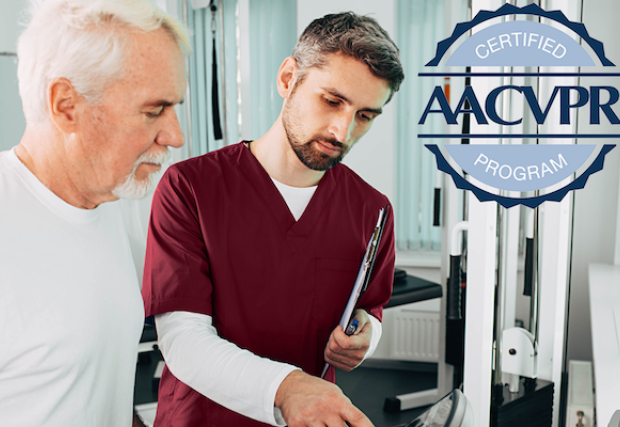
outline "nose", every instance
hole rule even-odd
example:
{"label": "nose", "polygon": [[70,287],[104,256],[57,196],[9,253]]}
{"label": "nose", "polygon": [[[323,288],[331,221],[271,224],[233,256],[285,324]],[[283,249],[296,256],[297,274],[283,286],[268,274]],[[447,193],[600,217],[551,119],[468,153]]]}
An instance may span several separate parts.
{"label": "nose", "polygon": [[329,128],[329,131],[338,141],[346,144],[350,138],[355,125],[355,111],[340,111],[342,112],[335,113],[332,117],[332,121]]}
{"label": "nose", "polygon": [[177,148],[181,147],[184,143],[184,135],[181,130],[177,115],[173,107],[169,107],[165,113],[165,120],[163,121],[163,125],[158,134],[156,140],[159,145],[170,146]]}

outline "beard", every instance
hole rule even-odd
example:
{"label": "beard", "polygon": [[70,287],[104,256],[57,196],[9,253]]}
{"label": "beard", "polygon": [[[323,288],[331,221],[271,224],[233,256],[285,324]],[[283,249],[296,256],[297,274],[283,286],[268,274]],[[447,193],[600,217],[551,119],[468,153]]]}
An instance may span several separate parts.
{"label": "beard", "polygon": [[115,187],[112,194],[119,198],[136,200],[144,197],[155,187],[157,173],[150,173],[144,178],[140,180],[136,177],[136,171],[141,163],[152,163],[161,165],[169,159],[171,154],[169,148],[164,151],[159,152],[143,153],[135,162],[132,170],[122,183]]}
{"label": "beard", "polygon": [[[292,149],[300,161],[307,167],[312,170],[319,171],[326,171],[341,162],[348,150],[346,146],[332,137],[319,135],[313,135],[310,137],[303,136],[303,130],[300,124],[304,121],[299,117],[294,100],[295,87],[284,108],[282,116],[282,123],[289,143]],[[340,149],[340,153],[335,156],[331,156],[316,149],[313,144],[319,142],[325,144],[330,144],[336,148]]]}

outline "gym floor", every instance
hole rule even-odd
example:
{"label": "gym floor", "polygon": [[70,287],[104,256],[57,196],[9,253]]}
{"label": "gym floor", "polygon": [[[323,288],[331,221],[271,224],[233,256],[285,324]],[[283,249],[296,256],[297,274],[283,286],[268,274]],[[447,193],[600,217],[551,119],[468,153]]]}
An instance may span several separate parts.
{"label": "gym floor", "polygon": [[385,399],[389,397],[431,389],[437,386],[436,366],[434,365],[429,369],[429,364],[403,363],[392,363],[386,367],[380,367],[373,361],[368,361],[354,371],[348,373],[341,371],[337,371],[337,383],[343,391],[351,400],[353,404],[363,411],[376,427],[391,427],[400,426],[409,422],[423,412],[427,408],[417,408],[395,413],[384,412],[383,408]]}

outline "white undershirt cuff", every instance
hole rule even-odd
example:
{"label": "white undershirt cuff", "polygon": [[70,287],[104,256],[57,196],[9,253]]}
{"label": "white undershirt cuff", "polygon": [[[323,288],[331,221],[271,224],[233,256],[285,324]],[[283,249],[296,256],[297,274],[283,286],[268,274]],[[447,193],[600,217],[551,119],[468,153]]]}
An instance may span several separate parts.
{"label": "white undershirt cuff", "polygon": [[260,357],[218,336],[216,330],[212,325],[212,316],[179,311],[157,315],[155,319],[158,336],[158,342],[168,368],[176,378],[213,401],[236,412],[248,417],[267,424],[283,426],[283,419],[278,420],[274,405],[275,395],[280,384],[289,373],[299,368],[294,366]]}
{"label": "white undershirt cuff", "polygon": [[370,322],[372,326],[371,332],[372,330],[371,338],[368,351],[365,355],[363,360],[365,360],[374,354],[378,346],[380,339],[382,335],[382,324],[374,315],[368,314]]}

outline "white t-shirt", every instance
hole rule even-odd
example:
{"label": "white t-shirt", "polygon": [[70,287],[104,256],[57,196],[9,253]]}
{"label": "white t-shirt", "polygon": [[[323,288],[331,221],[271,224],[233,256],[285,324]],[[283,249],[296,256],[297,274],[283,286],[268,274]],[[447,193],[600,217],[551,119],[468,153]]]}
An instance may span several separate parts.
{"label": "white t-shirt", "polygon": [[296,221],[300,219],[314,194],[319,186],[305,187],[302,188],[289,186],[271,178],[274,184],[282,196]]}
{"label": "white t-shirt", "polygon": [[0,426],[111,427],[131,425],[134,381],[137,349],[144,318],[144,310],[130,249],[118,203],[105,203],[93,210],[79,209],[64,202],[43,185],[21,162],[12,150],[0,153]]}

